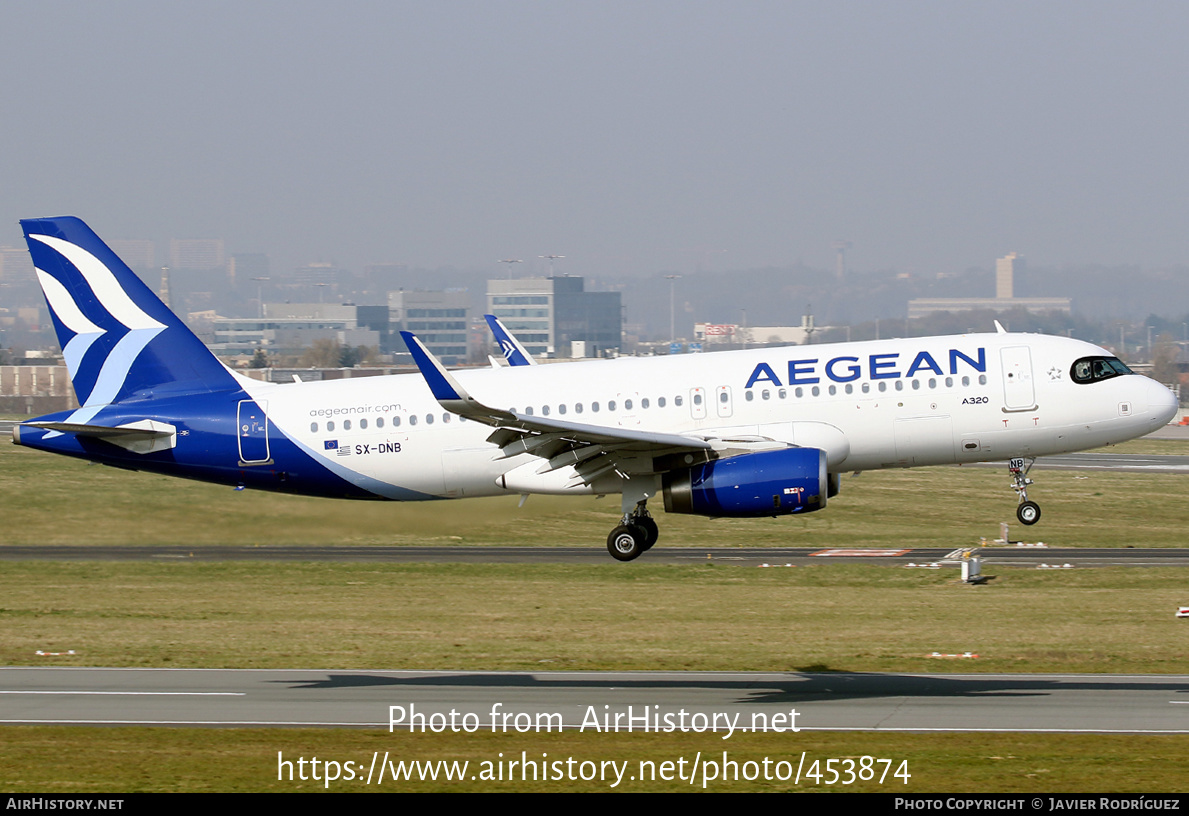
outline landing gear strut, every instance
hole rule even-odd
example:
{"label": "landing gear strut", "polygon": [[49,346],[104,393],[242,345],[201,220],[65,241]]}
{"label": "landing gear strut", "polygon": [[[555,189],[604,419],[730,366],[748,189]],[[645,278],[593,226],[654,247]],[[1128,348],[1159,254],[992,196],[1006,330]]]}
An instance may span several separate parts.
{"label": "landing gear strut", "polygon": [[1023,525],[1033,525],[1040,519],[1041,513],[1039,505],[1029,500],[1027,496],[1027,486],[1034,483],[1027,475],[1035,461],[1035,457],[1025,458],[1016,458],[1009,461],[1009,472],[1012,477],[1012,489],[1018,493],[1019,503],[1017,510],[1017,518]]}
{"label": "landing gear strut", "polygon": [[658,538],[659,532],[657,525],[647,510],[645,501],[640,501],[631,512],[624,515],[619,525],[609,535],[607,544],[609,553],[620,562],[633,560],[653,546]]}

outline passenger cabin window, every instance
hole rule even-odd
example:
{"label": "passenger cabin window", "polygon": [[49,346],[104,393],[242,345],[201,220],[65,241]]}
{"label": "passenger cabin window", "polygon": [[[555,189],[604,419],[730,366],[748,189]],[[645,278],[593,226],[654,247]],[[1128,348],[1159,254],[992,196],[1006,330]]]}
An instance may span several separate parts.
{"label": "passenger cabin window", "polygon": [[1122,375],[1135,373],[1117,358],[1113,357],[1089,357],[1077,360],[1072,366],[1070,374],[1074,382],[1081,384],[1099,381]]}

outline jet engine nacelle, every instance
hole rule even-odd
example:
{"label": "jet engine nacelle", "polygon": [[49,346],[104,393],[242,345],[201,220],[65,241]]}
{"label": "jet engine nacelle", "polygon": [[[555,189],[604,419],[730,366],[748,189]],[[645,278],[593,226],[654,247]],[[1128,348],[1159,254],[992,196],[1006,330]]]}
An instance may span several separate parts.
{"label": "jet engine nacelle", "polygon": [[802,447],[744,454],[717,460],[664,474],[662,481],[666,512],[718,517],[763,517],[814,511],[825,507],[830,490],[826,451]]}

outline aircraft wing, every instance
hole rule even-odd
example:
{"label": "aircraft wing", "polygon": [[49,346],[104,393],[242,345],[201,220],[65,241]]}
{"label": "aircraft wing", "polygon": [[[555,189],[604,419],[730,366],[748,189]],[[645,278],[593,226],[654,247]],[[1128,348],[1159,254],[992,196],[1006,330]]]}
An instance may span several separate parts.
{"label": "aircraft wing", "polygon": [[496,428],[487,441],[499,446],[503,459],[526,453],[548,460],[537,472],[542,474],[568,466],[574,466],[582,480],[588,483],[613,470],[621,474],[658,472],[670,469],[666,459],[672,455],[685,467],[721,456],[724,451],[724,440],[651,431],[599,426],[493,408],[483,404],[468,393],[411,332],[400,332],[434,397],[449,412]]}

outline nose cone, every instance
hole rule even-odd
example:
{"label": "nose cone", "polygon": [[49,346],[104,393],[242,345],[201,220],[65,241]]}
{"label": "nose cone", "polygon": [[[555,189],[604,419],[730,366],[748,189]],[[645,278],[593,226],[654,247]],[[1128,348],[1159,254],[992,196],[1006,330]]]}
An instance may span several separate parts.
{"label": "nose cone", "polygon": [[1178,411],[1179,405],[1175,394],[1169,389],[1160,383],[1150,379],[1147,384],[1147,392],[1148,413],[1155,425],[1164,425],[1171,421]]}

